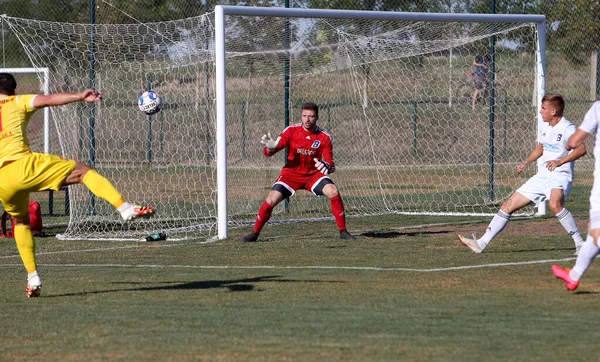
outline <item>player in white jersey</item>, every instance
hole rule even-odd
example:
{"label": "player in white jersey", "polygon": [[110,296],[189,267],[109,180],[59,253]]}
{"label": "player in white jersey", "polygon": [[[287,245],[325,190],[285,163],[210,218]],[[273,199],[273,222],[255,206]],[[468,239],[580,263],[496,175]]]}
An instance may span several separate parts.
{"label": "player in white jersey", "polygon": [[538,131],[537,145],[525,161],[517,166],[517,173],[522,173],[528,165],[537,160],[538,172],[517,190],[502,204],[500,209],[489,224],[485,234],[478,240],[473,232],[473,238],[468,238],[462,235],[457,235],[462,243],[468,247],[475,253],[481,253],[496,235],[500,233],[509,222],[512,213],[532,203],[537,204],[549,199],[549,207],[565,229],[573,238],[575,245],[576,255],[583,241],[573,216],[564,206],[565,199],[570,191],[573,178],[574,161],[586,154],[585,145],[581,144],[572,150],[566,148],[568,138],[576,132],[576,126],[563,117],[564,101],[561,95],[548,93],[543,98],[540,113],[544,122]]}
{"label": "player in white jersey", "polygon": [[594,182],[590,197],[589,226],[589,232],[585,242],[582,246],[577,258],[575,266],[571,269],[567,268],[564,269],[557,265],[552,265],[552,272],[558,278],[563,279],[568,290],[574,290],[578,287],[580,279],[596,257],[600,252],[599,242],[600,232],[600,134],[597,132],[600,121],[600,102],[596,101],[585,115],[584,120],[575,134],[568,139],[567,149],[575,149],[584,143],[589,135],[596,132],[595,144],[593,153],[595,159]]}

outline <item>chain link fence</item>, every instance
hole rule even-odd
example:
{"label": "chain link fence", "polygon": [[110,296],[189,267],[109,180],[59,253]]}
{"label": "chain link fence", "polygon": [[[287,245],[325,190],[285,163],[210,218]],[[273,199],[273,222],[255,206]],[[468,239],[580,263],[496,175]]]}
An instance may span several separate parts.
{"label": "chain link fence", "polygon": [[[446,0],[442,1],[422,0],[413,1],[401,0],[385,0],[381,2],[345,0],[312,0],[300,2],[262,1],[251,0],[243,3],[220,3],[234,5],[267,6],[392,11],[453,12],[512,14],[544,14],[547,19],[547,91],[563,94],[567,100],[567,114],[575,121],[582,119],[584,112],[597,97],[600,82],[597,75],[598,63],[598,49],[600,42],[600,1],[583,1],[561,0],[548,1],[508,0],[503,1],[487,0]],[[156,1],[97,0],[67,1],[42,0],[33,2],[25,2],[18,0],[0,0],[0,13],[13,17],[72,23],[90,23],[91,19],[98,24],[119,24],[153,22],[179,19],[197,16],[213,10],[216,3],[209,1],[184,0]],[[1,38],[0,66],[4,68],[26,67],[31,65],[18,40],[3,21],[0,26]]]}
{"label": "chain link fence", "polygon": [[[343,0],[316,0],[300,2],[262,1],[251,0],[243,3],[220,3],[224,5],[236,5],[365,10],[458,13],[537,14],[544,14],[547,20],[546,91],[563,94],[567,103],[565,115],[576,124],[580,123],[586,111],[597,98],[599,85],[598,76],[598,45],[600,41],[600,6],[598,1],[579,1],[565,0],[543,1],[511,0],[500,1],[488,0],[445,0],[441,1],[425,0],[410,1],[404,0],[363,1]],[[117,0],[71,1],[41,0],[34,2],[24,2],[20,0],[0,0],[0,13],[10,17],[76,24],[130,24],[151,23],[195,17],[213,11],[215,3],[208,1],[181,0],[163,1],[135,1]],[[30,58],[6,21],[2,20],[0,24],[0,68],[31,67]],[[43,141],[42,114],[37,114],[30,127],[30,142],[35,151],[39,151]],[[19,77],[19,93],[40,92],[36,75]],[[589,187],[593,158],[591,151],[581,163],[588,163],[583,179],[585,187]],[[64,154],[58,142],[52,142],[51,153]],[[82,83],[64,79],[65,84]],[[49,22],[47,32],[53,31]],[[482,49],[486,49],[485,41]],[[47,206],[52,208],[52,202]]]}

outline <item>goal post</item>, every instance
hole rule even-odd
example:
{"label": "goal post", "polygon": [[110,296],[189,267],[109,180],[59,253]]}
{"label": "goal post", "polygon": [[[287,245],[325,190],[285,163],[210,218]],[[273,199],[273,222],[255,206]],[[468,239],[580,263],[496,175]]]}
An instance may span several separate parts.
{"label": "goal post", "polygon": [[[111,181],[128,201],[157,206],[156,217],[125,224],[111,205],[100,200],[91,208],[91,193],[82,185],[69,186],[70,218],[62,239],[143,240],[150,233],[165,232],[169,241],[187,238],[226,239],[231,228],[250,227],[256,219],[256,214],[283,165],[283,153],[264,158],[259,140],[264,133],[279,134],[287,125],[300,122],[300,104],[310,101],[319,104],[319,125],[332,136],[337,171],[331,176],[341,192],[348,217],[390,214],[461,215],[493,215],[499,206],[534,170],[516,176],[515,167],[532,151],[539,120],[539,104],[545,88],[545,17],[538,15],[441,14],[217,6],[214,12],[197,17],[152,23],[126,24],[73,24],[0,16],[20,42],[34,69],[48,68],[50,92],[77,91],[89,87],[92,67],[95,85],[105,96],[95,107],[93,123],[87,120],[88,105],[77,103],[52,108],[53,132],[58,135],[60,151],[53,140],[52,152],[86,163],[94,152],[94,168]],[[328,199],[301,190],[273,210],[271,224],[332,219]],[[496,77],[489,94],[483,89],[472,110],[474,83],[469,77],[475,55],[489,53],[491,36],[498,38],[494,46]],[[149,87],[158,92],[165,103],[160,113],[148,117],[137,108],[137,96]],[[534,208],[524,210],[533,216]]]}
{"label": "goal post", "polygon": [[[530,23],[536,26],[535,58],[536,64],[534,98],[537,109],[538,122],[542,122],[539,113],[540,102],[545,92],[545,70],[546,66],[545,51],[545,15],[513,15],[491,14],[423,13],[393,12],[346,10],[304,9],[264,7],[230,6],[216,5],[215,11],[216,102],[217,126],[217,167],[219,195],[219,207],[218,238],[223,239],[228,237],[227,185],[227,129],[226,106],[227,102],[226,81],[227,56],[226,37],[226,16],[246,16],[288,18],[323,19],[358,19],[380,21],[437,22],[484,23],[494,24],[501,23]],[[492,134],[490,138],[493,143],[493,119],[490,126]],[[545,214],[545,205],[537,212]],[[493,154],[490,154],[490,163],[493,163]],[[489,114],[493,117],[494,112],[492,108]],[[490,190],[494,186],[490,184]]]}

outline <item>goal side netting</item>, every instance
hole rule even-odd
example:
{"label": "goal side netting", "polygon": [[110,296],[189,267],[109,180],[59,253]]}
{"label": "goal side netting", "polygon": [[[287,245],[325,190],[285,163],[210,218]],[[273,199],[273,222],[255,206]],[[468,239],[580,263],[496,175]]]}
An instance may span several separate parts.
{"label": "goal side netting", "polygon": [[[104,101],[94,107],[78,103],[51,109],[52,124],[63,156],[91,164],[132,202],[155,205],[159,211],[154,219],[124,224],[110,204],[91,195],[83,185],[70,186],[70,222],[63,239],[140,239],[152,232],[164,231],[172,238],[226,236],[220,229],[252,225],[259,208],[284,163],[284,153],[265,158],[258,140],[269,130],[273,135],[300,121],[300,104],[310,100],[321,106],[319,123],[333,138],[337,172],[331,176],[343,195],[348,217],[405,213],[481,215],[495,213],[500,203],[525,180],[514,169],[535,147],[540,90],[538,30],[535,21],[509,21],[505,15],[500,21],[444,21],[313,17],[309,16],[231,14],[223,16],[225,47],[225,97],[218,96],[215,29],[215,13],[192,18],[146,24],[73,24],[2,17],[19,40],[34,67],[49,68],[51,92],[79,91],[92,85],[104,93]],[[331,218],[328,200],[301,191],[273,211],[272,223]],[[493,72],[472,106],[474,57],[488,54],[493,61]],[[150,118],[137,109],[137,95],[149,87],[163,96],[164,109]],[[218,104],[224,97],[225,132],[219,131]],[[219,164],[219,149],[226,150],[226,178]]]}

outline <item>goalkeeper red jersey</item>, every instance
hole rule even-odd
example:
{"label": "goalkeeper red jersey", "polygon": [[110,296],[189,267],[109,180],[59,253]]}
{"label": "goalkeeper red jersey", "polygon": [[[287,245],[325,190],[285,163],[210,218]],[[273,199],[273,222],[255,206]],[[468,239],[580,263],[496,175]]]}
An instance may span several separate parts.
{"label": "goalkeeper red jersey", "polygon": [[276,149],[270,154],[266,147],[262,150],[265,156],[271,156],[288,146],[288,154],[287,161],[282,170],[282,174],[290,173],[312,175],[319,172],[316,167],[314,159],[323,160],[331,165],[332,169],[335,167],[333,159],[332,143],[330,135],[321,128],[317,126],[313,132],[307,131],[301,123],[287,127],[280,135],[281,138]]}

